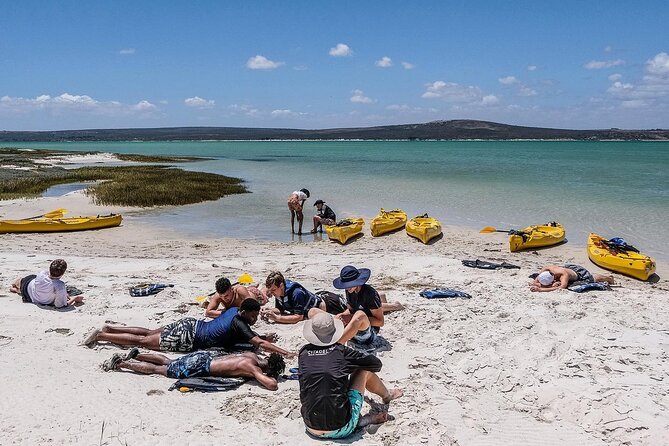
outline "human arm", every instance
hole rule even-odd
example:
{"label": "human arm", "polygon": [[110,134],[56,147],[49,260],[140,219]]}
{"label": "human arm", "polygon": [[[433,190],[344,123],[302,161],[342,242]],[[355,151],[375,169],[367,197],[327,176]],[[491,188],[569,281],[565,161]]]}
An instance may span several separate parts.
{"label": "human arm", "polygon": [[269,390],[274,391],[278,390],[278,384],[277,380],[266,375],[262,373],[261,369],[257,367],[254,367],[252,372],[254,378],[262,385]]}
{"label": "human arm", "polygon": [[84,296],[80,294],[78,295],[69,297],[67,303],[67,305],[72,305],[76,303],[80,303],[83,302]]}
{"label": "human arm", "polygon": [[265,340],[258,336],[255,336],[248,341],[256,347],[268,352],[274,352],[290,358],[295,357],[296,353],[289,352],[266,340]]}
{"label": "human arm", "polygon": [[270,312],[263,313],[266,314],[266,320],[271,321],[282,324],[295,324],[305,319],[302,314],[287,315],[283,315],[276,312],[268,311]]}
{"label": "human arm", "polygon": [[218,308],[221,303],[221,297],[216,293],[210,301],[205,312],[205,317],[215,318],[221,315],[225,309],[225,304],[223,310],[218,310]]}
{"label": "human arm", "polygon": [[560,283],[556,282],[555,282],[549,287],[543,287],[539,285],[534,284],[531,284],[530,289],[531,292],[548,292],[553,291],[560,288]]}

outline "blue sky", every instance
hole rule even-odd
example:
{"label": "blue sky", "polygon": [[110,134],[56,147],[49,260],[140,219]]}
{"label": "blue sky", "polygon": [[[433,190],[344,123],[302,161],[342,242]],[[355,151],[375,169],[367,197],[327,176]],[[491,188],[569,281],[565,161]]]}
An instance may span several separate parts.
{"label": "blue sky", "polygon": [[0,130],[40,130],[135,127],[206,126],[320,128],[370,126],[458,119],[479,119],[519,125],[565,128],[669,128],[669,1],[361,1],[24,1],[0,2]]}

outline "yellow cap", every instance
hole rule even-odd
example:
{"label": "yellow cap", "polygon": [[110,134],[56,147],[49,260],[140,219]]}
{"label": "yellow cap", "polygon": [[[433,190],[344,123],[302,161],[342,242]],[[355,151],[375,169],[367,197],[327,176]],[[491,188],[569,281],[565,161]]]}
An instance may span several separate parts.
{"label": "yellow cap", "polygon": [[239,277],[237,282],[245,285],[253,283],[253,279],[249,274],[245,273],[246,274],[243,274]]}

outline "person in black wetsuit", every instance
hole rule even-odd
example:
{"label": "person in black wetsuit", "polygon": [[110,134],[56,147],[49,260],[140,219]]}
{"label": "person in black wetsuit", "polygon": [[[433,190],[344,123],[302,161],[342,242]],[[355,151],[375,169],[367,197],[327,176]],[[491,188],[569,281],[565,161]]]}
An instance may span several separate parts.
{"label": "person in black wetsuit", "polygon": [[372,424],[380,424],[390,420],[387,412],[360,416],[365,390],[380,396],[385,404],[401,396],[403,392],[399,389],[388,389],[376,373],[381,370],[382,362],[374,356],[356,351],[337,342],[344,331],[343,323],[328,313],[321,312],[312,319],[306,321],[303,330],[303,335],[309,343],[300,350],[298,358],[301,413],[308,433],[318,438],[346,438],[357,428]]}
{"label": "person in black wetsuit", "polygon": [[286,351],[272,343],[276,339],[276,335],[259,336],[250,327],[256,323],[260,310],[260,303],[251,297],[243,301],[239,309],[235,307],[228,310],[220,316],[210,321],[198,320],[194,318],[186,318],[153,330],[140,327],[114,326],[106,325],[100,330],[93,331],[84,342],[86,346],[91,347],[101,340],[124,346],[137,346],[158,351],[188,352],[215,347],[221,347],[234,351],[239,344],[249,344],[254,348],[260,348],[266,351],[278,353],[285,356],[294,357],[294,353]]}

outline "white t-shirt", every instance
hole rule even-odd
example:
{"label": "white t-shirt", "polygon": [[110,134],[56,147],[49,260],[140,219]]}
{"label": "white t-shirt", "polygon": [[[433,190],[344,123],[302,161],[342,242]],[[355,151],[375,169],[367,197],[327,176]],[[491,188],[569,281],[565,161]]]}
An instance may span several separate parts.
{"label": "white t-shirt", "polygon": [[300,201],[305,200],[308,198],[306,194],[300,190],[296,191],[294,191],[293,194],[297,195]]}
{"label": "white t-shirt", "polygon": [[34,303],[45,305],[53,305],[58,308],[63,307],[67,305],[68,297],[65,283],[59,279],[52,279],[49,274],[49,271],[45,270],[37,274],[36,278],[29,283],[27,289],[29,295]]}

